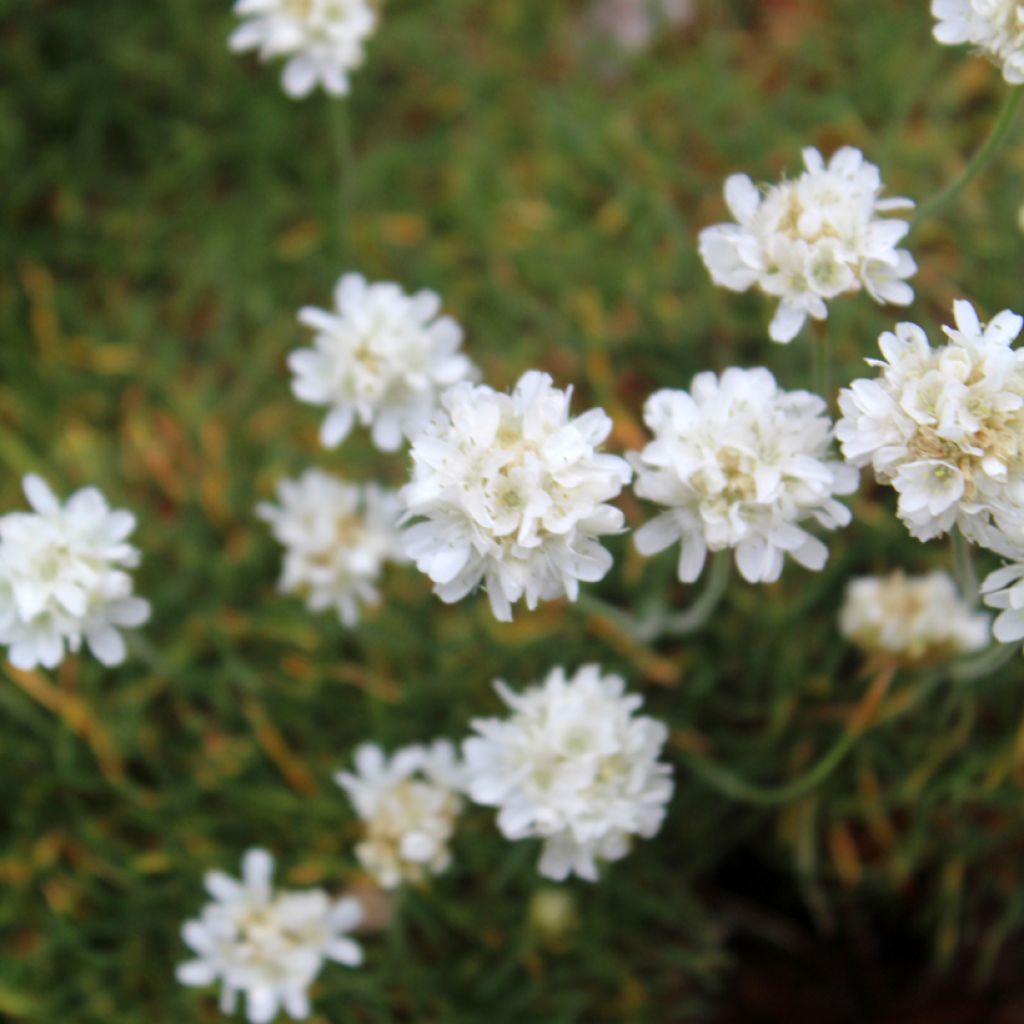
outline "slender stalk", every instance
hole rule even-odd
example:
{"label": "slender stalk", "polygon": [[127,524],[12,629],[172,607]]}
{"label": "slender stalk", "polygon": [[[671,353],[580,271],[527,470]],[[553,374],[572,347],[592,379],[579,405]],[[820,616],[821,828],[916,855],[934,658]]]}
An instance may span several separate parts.
{"label": "slender stalk", "polygon": [[912,229],[917,228],[921,223],[937,213],[940,209],[955,199],[968,184],[973,181],[989,162],[997,151],[1011,129],[1024,92],[1022,88],[1012,88],[1008,94],[1001,111],[990,134],[974,156],[969,162],[960,176],[944,189],[920,205],[912,224]]}
{"label": "slender stalk", "polygon": [[895,664],[890,664],[881,669],[851,716],[846,727],[832,748],[806,773],[788,783],[773,787],[762,787],[749,782],[722,766],[694,751],[687,751],[688,765],[696,775],[723,795],[740,802],[764,806],[774,806],[788,803],[810,792],[828,777],[840,764],[875,720],[879,706],[895,674]]}
{"label": "slender stalk", "polygon": [[997,642],[973,657],[951,662],[949,669],[949,677],[956,683],[969,683],[977,681],[993,674],[1019,655],[1019,643],[1002,644]]}
{"label": "slender stalk", "polygon": [[729,582],[731,565],[731,551],[726,549],[714,555],[702,590],[688,608],[675,615],[669,615],[661,608],[653,608],[645,615],[636,615],[616,607],[584,591],[579,594],[578,603],[583,610],[607,619],[638,643],[647,645],[666,636],[682,636],[696,631],[706,624],[724,596]]}
{"label": "slender stalk", "polygon": [[677,615],[666,617],[661,625],[660,636],[679,636],[694,632],[705,625],[719,605],[727,589],[731,574],[732,550],[724,549],[713,556],[704,589],[687,609]]}
{"label": "slender stalk", "polygon": [[972,606],[976,605],[979,597],[979,585],[972,555],[971,546],[958,526],[954,526],[950,534],[954,575],[958,586],[964,599]]}
{"label": "slender stalk", "polygon": [[330,120],[338,174],[336,227],[339,264],[353,263],[351,223],[354,206],[354,162],[348,105],[342,98],[330,100]]}
{"label": "slender stalk", "polygon": [[815,342],[812,346],[812,357],[813,389],[823,398],[830,408],[832,404],[831,385],[831,360],[830,333],[827,320],[814,322]]}

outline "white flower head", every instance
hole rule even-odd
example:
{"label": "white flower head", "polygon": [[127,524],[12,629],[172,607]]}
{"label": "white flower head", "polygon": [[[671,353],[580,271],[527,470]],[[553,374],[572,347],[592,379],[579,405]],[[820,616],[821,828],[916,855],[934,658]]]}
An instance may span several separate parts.
{"label": "white flower head", "polygon": [[990,574],[984,581],[981,588],[985,604],[1000,611],[993,624],[993,635],[1000,643],[1014,643],[1024,640],[1024,553],[1018,553],[1014,562]]}
{"label": "white flower head", "polygon": [[945,45],[969,44],[986,55],[992,62],[1001,67],[1004,79],[1011,85],[1024,84],[1024,5],[1018,0],[932,0],[931,11],[937,20],[933,32],[936,40]]}
{"label": "white flower head", "polygon": [[274,536],[285,548],[279,587],[283,592],[302,595],[311,611],[335,609],[342,623],[351,627],[358,622],[362,607],[380,603],[376,584],[386,562],[404,562],[398,527],[400,509],[397,493],[371,484],[351,484],[318,469],[309,469],[296,479],[283,479],[277,484],[278,504],[264,502],[257,505],[257,514],[272,526]]}
{"label": "white flower head", "polygon": [[738,293],[755,287],[780,301],[769,332],[775,342],[788,343],[799,333],[808,316],[818,321],[827,318],[827,302],[840,295],[865,289],[876,302],[908,305],[914,294],[906,280],[917,271],[909,251],[896,248],[909,229],[907,221],[879,216],[890,211],[914,207],[910,199],[881,199],[882,184],[878,168],[865,160],[860,150],[846,146],[835,153],[827,165],[817,148],[803,150],[805,170],[798,178],[772,186],[762,194],[747,175],[737,174],[726,179],[725,199],[737,223],[715,225],[700,232],[700,253],[715,283]]}
{"label": "white flower head", "polygon": [[216,870],[207,874],[204,884],[213,900],[204,907],[199,918],[184,923],[182,938],[197,958],[178,965],[177,978],[183,985],[203,987],[217,983],[221,986],[220,1009],[225,1013],[234,1013],[239,993],[245,995],[249,1024],[269,1024],[282,1009],[293,1019],[306,1019],[311,1011],[308,990],[326,959],[355,967],[362,962],[362,948],[347,935],[364,917],[359,903],[348,897],[333,902],[324,890],[275,890],[272,883],[273,859],[265,850],[254,848],[244,854],[241,881]]}
{"label": "white flower head", "polygon": [[898,514],[912,535],[923,541],[931,539],[958,525],[969,539],[987,546],[998,546],[999,533],[1015,538],[1024,528],[1024,351],[1010,348],[1024,320],[1007,309],[984,326],[968,301],[954,303],[955,328],[945,327],[946,344],[933,348],[921,326],[904,322],[878,339],[884,360],[868,360],[882,371],[876,379],[858,379],[840,394],[839,403],[843,416],[835,429],[846,459],[857,466],[871,465],[879,482],[893,486],[899,495]]}
{"label": "white flower head", "polygon": [[394,283],[370,283],[359,274],[347,274],[336,284],[334,313],[310,307],[300,310],[299,321],[316,332],[313,347],[292,351],[288,361],[293,374],[292,391],[299,400],[329,409],[321,427],[321,442],[331,449],[345,439],[356,422],[371,428],[372,441],[379,450],[394,451],[423,428],[436,407],[438,391],[474,375],[473,364],[459,351],[463,331],[451,317],[439,316],[440,298],[427,290],[410,296]]}
{"label": "white flower head", "polygon": [[462,806],[463,773],[453,745],[448,740],[439,740],[430,745],[415,745],[402,748],[389,757],[376,744],[364,744],[355,751],[355,773],[338,772],[334,780],[346,791],[356,811],[365,824],[365,837],[355,849],[359,860],[384,889],[395,888],[404,882],[421,883],[429,876],[442,873],[451,864],[450,845]]}
{"label": "white flower head", "polygon": [[296,99],[308,96],[319,83],[329,95],[340,96],[349,93],[349,74],[363,63],[365,42],[376,27],[376,12],[369,0],[235,0],[234,13],[242,20],[229,39],[230,48],[237,52],[258,49],[262,60],[281,57],[287,59],[282,74],[282,86],[289,96]]}
{"label": "white flower head", "polygon": [[573,873],[587,880],[597,879],[597,862],[618,860],[627,854],[633,836],[650,838],[660,830],[673,789],[670,765],[658,759],[669,731],[662,722],[635,714],[643,699],[624,693],[624,681],[616,675],[603,675],[598,665],[584,665],[569,679],[561,668],[553,669],[542,683],[517,694],[498,681],[495,688],[512,712],[507,719],[479,719],[472,722],[476,735],[463,742],[469,796],[480,805],[499,807],[497,826],[508,840],[539,837],[545,841],[538,871],[546,877],[561,881]]}
{"label": "white flower head", "polygon": [[887,576],[859,577],[849,582],[839,620],[841,634],[868,652],[891,656],[910,662],[944,658],[984,648],[989,640],[989,616],[977,612],[960,595],[952,578],[946,572],[936,571],[920,576],[909,576],[897,571]]}
{"label": "white flower head", "polygon": [[0,517],[0,643],[8,646],[8,658],[17,669],[54,668],[64,659],[66,649],[78,653],[84,640],[95,657],[108,667],[122,663],[127,653],[120,629],[142,625],[151,615],[148,601],[133,595],[133,581],[128,571],[139,565],[139,551],[126,541],[135,526],[135,516],[124,510],[111,510],[100,491],[91,487],[79,490],[62,505],[41,477],[27,475],[22,486],[33,512],[13,512]]}
{"label": "white flower head", "polygon": [[743,577],[751,582],[774,582],[780,575],[786,553],[806,569],[821,570],[829,554],[825,545],[804,528],[809,521],[830,530],[848,524],[851,512],[833,496],[855,492],[859,480],[856,471],[831,456],[832,429],[823,399],[804,391],[782,392],[769,370],[729,368],[720,377],[708,371],[695,376],[690,391],[660,390],[648,398],[643,418],[655,437],[641,452],[629,454],[637,475],[635,493],[666,508],[636,532],[634,541],[641,554],[652,555],[681,540],[678,575],[683,583],[697,580],[709,550],[735,549],[735,561]]}
{"label": "white flower head", "polygon": [[547,374],[532,370],[523,375],[509,396],[485,386],[457,385],[443,394],[441,411],[412,443],[413,479],[401,492],[408,516],[421,520],[404,531],[405,551],[435,584],[434,591],[447,603],[458,601],[484,581],[493,612],[500,621],[511,621],[511,605],[523,598],[532,610],[540,600],[577,596],[579,581],[594,582],[605,576],[613,560],[597,538],[623,529],[623,513],[608,503],[632,477],[626,460],[597,450],[611,431],[611,420],[600,408],[575,417],[570,416],[571,390],[556,389]]}

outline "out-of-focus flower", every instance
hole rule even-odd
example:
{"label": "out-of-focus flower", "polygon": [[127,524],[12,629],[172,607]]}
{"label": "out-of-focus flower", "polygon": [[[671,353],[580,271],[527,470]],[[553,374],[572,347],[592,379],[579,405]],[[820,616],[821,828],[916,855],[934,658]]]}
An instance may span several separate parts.
{"label": "out-of-focus flower", "polygon": [[182,930],[183,940],[197,958],[178,965],[177,978],[184,985],[205,987],[219,982],[221,989],[221,1012],[234,1013],[239,993],[245,995],[249,1024],[269,1024],[282,1009],[294,1019],[306,1019],[311,1011],[308,990],[326,959],[357,967],[362,961],[362,948],[347,935],[363,919],[360,905],[350,897],[333,902],[322,889],[295,891],[275,890],[272,884],[273,858],[263,849],[250,849],[244,856],[241,882],[219,871],[207,873],[205,886],[213,900],[204,907],[199,918],[186,922]]}
{"label": "out-of-focus flower", "polygon": [[406,561],[400,547],[398,524],[400,511],[397,494],[372,484],[352,484],[317,469],[309,469],[296,479],[283,479],[277,484],[278,504],[263,502],[257,506],[257,514],[272,526],[274,536],[285,548],[279,587],[283,592],[301,595],[312,612],[334,608],[345,626],[357,624],[362,606],[378,604],[379,596],[376,585],[385,563]]}
{"label": "out-of-focus flower", "polygon": [[827,560],[827,547],[802,527],[810,520],[830,530],[850,522],[850,511],[833,496],[855,491],[859,480],[856,471],[830,456],[831,426],[823,399],[805,391],[781,391],[769,370],[728,368],[720,379],[712,373],[697,374],[689,392],[668,389],[653,393],[645,404],[644,419],[655,438],[641,452],[629,454],[637,475],[635,493],[667,508],[635,533],[636,547],[647,556],[682,541],[677,573],[681,581],[694,582],[704,566],[707,552],[733,548],[740,573],[750,582],[772,582],[780,576],[785,553],[808,569],[820,570]]}
{"label": "out-of-focus flower", "polygon": [[437,405],[437,391],[473,375],[473,364],[459,351],[463,331],[451,317],[439,316],[440,298],[430,290],[408,295],[394,283],[369,283],[359,274],[342,276],[334,292],[335,312],[309,307],[300,310],[299,321],[316,332],[313,347],[292,351],[288,362],[293,373],[292,390],[301,401],[329,408],[320,432],[323,445],[334,448],[346,438],[355,423],[371,427],[372,442],[381,450],[393,451],[423,428]]}
{"label": "out-of-focus flower", "polygon": [[693,20],[695,12],[694,0],[596,0],[586,13],[586,23],[589,34],[610,39],[628,53],[640,53],[652,44],[660,28],[676,29],[686,25]]}
{"label": "out-of-focus flower", "polygon": [[617,860],[627,854],[633,836],[652,837],[660,829],[673,788],[670,765],[657,759],[668,735],[665,725],[651,718],[634,714],[643,702],[639,696],[624,694],[624,681],[616,675],[603,675],[597,665],[585,665],[569,680],[561,668],[552,670],[543,682],[517,695],[499,681],[495,688],[512,712],[507,719],[479,719],[472,722],[476,735],[463,742],[469,796],[478,803],[500,808],[496,823],[509,840],[539,837],[545,841],[538,871],[546,877],[561,881],[573,873],[591,881],[597,879],[597,862]]}
{"label": "out-of-focus flower", "polygon": [[1003,78],[1011,85],[1024,84],[1024,5],[1018,0],[932,0],[931,10],[937,21],[933,30],[936,40],[947,45],[969,44],[981,51],[1002,69]]}
{"label": "out-of-focus flower", "polygon": [[879,653],[912,662],[947,657],[982,649],[989,641],[989,616],[975,612],[959,594],[954,582],[947,573],[937,571],[911,578],[898,571],[887,576],[856,578],[849,583],[839,621],[842,634],[869,653]]}
{"label": "out-of-focus flower", "polygon": [[101,663],[110,667],[125,661],[125,644],[119,629],[141,626],[151,615],[148,601],[133,595],[133,583],[128,571],[139,565],[140,553],[126,541],[135,526],[135,516],[124,510],[111,510],[100,491],[91,487],[77,491],[62,505],[43,479],[30,474],[23,479],[23,489],[33,512],[12,512],[0,518],[0,643],[8,646],[8,658],[17,668],[56,667],[63,659],[66,651],[79,652],[83,640]]}
{"label": "out-of-focus flower", "polygon": [[350,87],[349,75],[363,63],[364,45],[376,26],[376,16],[373,5],[367,0],[236,0],[234,12],[242,21],[230,36],[229,45],[234,52],[258,50],[262,60],[281,57],[286,59],[282,75],[282,85],[287,95],[297,99],[309,95],[319,83],[327,93],[336,96],[347,94]]}
{"label": "out-of-focus flower", "polygon": [[421,883],[430,875],[441,874],[451,862],[450,845],[462,804],[463,773],[453,745],[448,740],[438,740],[429,746],[415,745],[402,748],[388,758],[378,745],[364,744],[355,751],[355,773],[338,772],[334,780],[345,790],[366,827],[365,837],[355,849],[359,860],[384,888],[395,888],[403,882]]}
{"label": "out-of-focus flower", "polygon": [[1018,554],[1016,561],[990,574],[984,581],[981,588],[985,604],[1000,611],[993,624],[993,636],[1002,643],[1020,642],[1024,637],[1024,554]]}
{"label": "out-of-focus flower", "polygon": [[747,175],[737,174],[726,179],[725,199],[737,223],[716,225],[700,232],[700,253],[715,283],[739,293],[755,286],[780,302],[770,328],[770,337],[777,342],[791,342],[809,317],[819,321],[827,318],[827,301],[864,288],[876,302],[908,305],[914,292],[905,279],[915,274],[916,264],[908,251],[896,247],[910,228],[906,221],[879,215],[915,205],[910,199],[881,199],[882,184],[878,168],[865,160],[861,151],[846,146],[835,153],[827,165],[818,150],[810,147],[802,151],[806,170],[798,178],[772,186],[762,194]]}
{"label": "out-of-focus flower", "polygon": [[556,390],[549,375],[532,370],[523,375],[510,396],[487,387],[461,384],[443,394],[441,411],[412,443],[413,478],[401,493],[409,517],[420,519],[403,533],[406,552],[435,584],[434,591],[447,603],[458,601],[484,581],[495,617],[509,622],[512,604],[524,597],[531,610],[539,601],[565,596],[575,601],[580,581],[593,582],[604,577],[613,559],[597,538],[622,530],[623,514],[609,503],[632,475],[626,460],[597,450],[611,430],[611,420],[598,408],[572,419],[569,413],[571,391]]}
{"label": "out-of-focus flower", "polygon": [[928,541],[958,525],[967,538],[986,546],[1003,547],[1002,537],[1017,538],[1024,530],[1024,351],[1010,348],[1024,321],[1008,309],[983,326],[970,302],[959,301],[954,304],[955,328],[943,327],[948,343],[933,349],[923,329],[914,323],[900,323],[894,333],[884,332],[879,341],[884,361],[868,360],[882,371],[877,379],[859,379],[841,393],[839,401],[843,416],[835,428],[845,456],[855,466],[871,465],[879,482],[892,485],[899,495],[898,514],[914,537]]}

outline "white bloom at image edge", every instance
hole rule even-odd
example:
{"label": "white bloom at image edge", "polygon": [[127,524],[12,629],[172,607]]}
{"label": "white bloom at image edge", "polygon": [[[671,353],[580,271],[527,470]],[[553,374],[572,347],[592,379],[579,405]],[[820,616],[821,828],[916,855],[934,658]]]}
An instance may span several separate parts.
{"label": "white bloom at image edge", "polygon": [[317,469],[309,469],[296,479],[283,479],[277,484],[278,503],[263,502],[257,505],[257,515],[271,525],[275,537],[285,549],[279,590],[304,597],[308,608],[315,612],[333,608],[344,626],[356,626],[363,608],[379,604],[377,584],[386,563],[405,563],[398,526],[400,511],[397,493],[373,484],[352,484]]}
{"label": "white bloom at image edge", "polygon": [[932,0],[931,11],[937,21],[932,32],[936,40],[945,45],[970,44],[985,54],[992,62],[1001,67],[1003,76],[1008,84],[1017,85],[1024,83],[1024,5],[1018,0]]}
{"label": "white bloom at image edge", "polygon": [[906,282],[918,269],[908,250],[896,248],[909,229],[907,221],[878,215],[914,207],[912,200],[901,198],[880,199],[882,184],[878,168],[865,160],[860,150],[844,146],[826,163],[816,148],[803,150],[805,170],[800,176],[761,191],[746,174],[732,175],[725,183],[725,200],[737,223],[715,225],[700,232],[700,254],[715,283],[738,293],[755,287],[780,301],[769,331],[773,341],[787,343],[797,335],[809,317],[820,321],[828,317],[827,301],[864,289],[876,302],[906,305],[913,300],[913,289]]}
{"label": "white bloom at image edge", "polygon": [[1001,551],[1024,536],[1024,350],[1011,348],[1024,323],[1022,317],[1006,309],[984,325],[968,301],[954,303],[955,327],[943,327],[947,343],[933,348],[923,329],[914,323],[901,323],[878,339],[883,360],[867,360],[880,371],[876,378],[855,380],[838,398],[842,414],[835,431],[847,460],[857,466],[871,465],[879,482],[892,486],[899,495],[897,513],[913,536],[925,542],[958,526],[970,541]]}
{"label": "white bloom at image edge", "polygon": [[355,848],[361,863],[384,888],[392,889],[404,882],[421,883],[429,876],[442,873],[451,863],[450,845],[462,807],[463,771],[452,742],[439,739],[430,745],[417,744],[401,748],[389,757],[374,743],[363,744],[355,752],[355,772],[337,772],[335,780],[346,792],[365,826],[364,838]]}
{"label": "white bloom at image edge", "polygon": [[472,362],[459,351],[463,331],[451,317],[439,316],[441,299],[430,290],[408,295],[395,283],[370,283],[358,273],[342,276],[334,291],[334,312],[308,307],[301,309],[298,319],[315,332],[313,347],[295,350],[289,355],[293,392],[300,401],[328,408],[321,430],[321,442],[330,449],[344,441],[356,423],[371,428],[372,443],[382,451],[395,451],[424,427],[436,408],[438,391],[476,374]]}
{"label": "white bloom at image edge", "polygon": [[23,490],[33,512],[12,512],[0,517],[0,643],[8,647],[7,657],[15,667],[27,670],[40,666],[54,669],[63,659],[67,650],[77,654],[84,641],[98,660],[108,667],[122,663],[127,655],[121,629],[141,626],[150,617],[150,603],[133,594],[133,582],[128,570],[138,567],[140,552],[126,541],[135,526],[135,517],[125,510],[112,510],[99,490],[90,486],[77,491],[62,505],[42,478],[30,474],[23,479]]}
{"label": "white bloom at image edge", "polygon": [[561,881],[573,874],[590,881],[597,880],[599,861],[614,861],[627,855],[633,837],[651,838],[660,830],[673,789],[670,765],[658,759],[669,732],[663,723],[635,713],[643,701],[639,696],[625,694],[621,677],[603,674],[597,665],[584,665],[569,679],[561,668],[553,669],[542,683],[517,694],[498,681],[494,687],[511,711],[506,719],[476,719],[472,724],[476,734],[463,742],[469,796],[477,803],[498,808],[497,824],[504,837],[514,840],[536,837],[545,840],[538,870],[545,877]]}
{"label": "white bloom at image edge", "polygon": [[230,36],[229,45],[234,52],[258,50],[262,60],[285,58],[281,85],[289,96],[296,99],[308,96],[319,84],[331,96],[341,96],[350,92],[349,74],[363,63],[365,42],[376,27],[376,13],[369,0],[236,0],[233,13],[243,20]]}
{"label": "white bloom at image edge", "polygon": [[407,518],[417,520],[403,532],[405,551],[434,583],[434,591],[445,603],[459,601],[483,582],[496,619],[511,621],[513,604],[523,598],[531,610],[539,601],[565,596],[575,601],[580,583],[600,580],[612,566],[612,557],[597,538],[623,530],[624,516],[610,503],[632,476],[626,460],[597,450],[612,430],[611,419],[598,408],[570,417],[571,390],[556,389],[547,373],[528,371],[508,396],[486,386],[458,385],[442,395],[442,408],[412,444],[412,480],[401,492]]}
{"label": "white bloom at image edge", "polygon": [[833,496],[853,493],[859,484],[858,472],[832,456],[832,428],[823,399],[806,391],[782,392],[769,370],[730,368],[719,377],[709,371],[695,376],[689,392],[665,389],[652,394],[645,404],[644,421],[655,437],[641,452],[628,455],[636,473],[635,493],[665,509],[634,533],[635,546],[644,555],[653,555],[681,541],[677,575],[682,582],[695,582],[704,567],[707,552],[734,548],[736,565],[749,583],[777,581],[787,554],[808,570],[822,570],[829,554],[825,545],[803,527],[808,521],[829,530],[848,525],[852,513]]}
{"label": "white bloom at image edge", "polygon": [[274,861],[267,851],[255,847],[244,854],[241,881],[216,870],[208,873],[204,882],[212,901],[204,907],[199,918],[184,923],[181,937],[197,958],[178,965],[176,973],[180,984],[203,987],[219,983],[221,987],[220,1010],[227,1014],[234,1013],[240,993],[245,995],[247,1018],[250,1024],[269,1024],[282,1009],[293,1019],[306,1019],[310,1013],[308,990],[326,959],[353,967],[362,963],[362,948],[347,935],[364,919],[360,903],[348,897],[333,902],[323,890],[275,890],[272,883]]}
{"label": "white bloom at image edge", "polygon": [[990,634],[990,617],[979,613],[959,594],[953,579],[946,572],[936,571],[920,576],[909,576],[897,571],[885,576],[858,577],[848,584],[839,622],[842,634],[869,653],[881,653],[915,661],[930,658],[945,658],[978,650],[988,645]]}
{"label": "white bloom at image edge", "polygon": [[984,581],[981,588],[985,604],[999,612],[993,625],[993,636],[1001,643],[1014,643],[1024,640],[1024,553],[1017,562],[991,573]]}

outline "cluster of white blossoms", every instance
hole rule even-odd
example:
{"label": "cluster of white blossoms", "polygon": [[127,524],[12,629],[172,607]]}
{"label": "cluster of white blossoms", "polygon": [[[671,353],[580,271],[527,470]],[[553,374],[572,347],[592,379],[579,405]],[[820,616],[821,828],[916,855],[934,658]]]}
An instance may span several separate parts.
{"label": "cluster of white blossoms", "polygon": [[241,882],[219,871],[208,872],[204,884],[213,900],[204,907],[199,918],[184,923],[181,936],[197,958],[177,966],[178,981],[189,986],[221,985],[220,1009],[225,1013],[234,1013],[239,993],[245,995],[249,1024],[269,1024],[282,1009],[294,1019],[305,1019],[310,1013],[309,989],[326,959],[357,967],[362,961],[361,947],[346,934],[360,923],[364,915],[358,902],[348,897],[333,902],[324,890],[276,890],[272,884],[273,860],[263,849],[250,849],[244,856]]}
{"label": "cluster of white blossoms", "polygon": [[462,807],[463,771],[452,742],[440,739],[428,746],[419,744],[398,749],[390,758],[376,744],[364,744],[355,751],[355,773],[338,772],[334,780],[346,791],[365,827],[365,836],[356,848],[356,856],[382,887],[392,889],[405,882],[422,883],[428,876],[442,873],[451,862],[450,845]]}
{"label": "cluster of white blossoms", "polygon": [[511,605],[523,597],[531,610],[541,601],[564,596],[576,600],[579,581],[599,581],[612,565],[612,557],[596,538],[622,530],[624,514],[609,503],[632,477],[626,460],[597,451],[612,429],[611,420],[600,408],[574,418],[570,416],[571,390],[557,390],[547,374],[532,370],[523,375],[509,396],[482,385],[459,384],[443,394],[441,410],[412,444],[412,481],[400,492],[409,518],[420,520],[406,529],[403,539],[406,552],[435,584],[434,590],[444,602],[457,602],[483,581],[494,614],[500,621],[511,621]]}
{"label": "cluster of white blossoms", "polygon": [[371,427],[372,442],[382,451],[395,451],[424,427],[436,408],[438,391],[475,375],[472,363],[459,351],[463,331],[451,317],[439,317],[440,297],[428,290],[409,296],[395,283],[370,283],[358,273],[342,276],[334,291],[335,313],[307,306],[298,313],[301,322],[316,332],[313,348],[299,349],[289,355],[293,394],[304,402],[329,408],[320,432],[323,445],[334,448],[346,438],[356,422]]}
{"label": "cluster of white blossoms", "polygon": [[763,195],[748,176],[739,174],[728,177],[724,188],[726,202],[737,223],[715,225],[700,232],[700,253],[715,283],[739,293],[754,286],[780,301],[769,331],[774,342],[790,342],[801,329],[808,316],[820,321],[827,317],[827,300],[864,288],[876,302],[906,305],[913,300],[913,290],[905,281],[917,271],[909,251],[896,247],[910,228],[905,220],[879,217],[882,213],[914,207],[911,199],[880,199],[882,184],[878,168],[865,160],[861,151],[847,146],[836,152],[827,165],[818,150],[810,147],[802,151],[806,170],[797,178],[772,186]]}
{"label": "cluster of white blossoms", "polygon": [[993,62],[1001,67],[1003,76],[1010,85],[1024,84],[1024,5],[1018,0],[932,0],[931,10],[937,21],[933,31],[936,39],[946,45],[970,44],[986,54]]}
{"label": "cluster of white blossoms", "polygon": [[989,642],[989,616],[979,613],[960,595],[952,578],[946,572],[936,571],[920,576],[909,576],[897,571],[889,575],[856,578],[848,584],[845,600],[840,613],[840,629],[843,635],[869,653],[880,653],[913,662],[936,658],[944,658],[981,649]]}
{"label": "cluster of white blossoms", "polygon": [[658,759],[669,730],[659,721],[635,714],[643,699],[625,693],[621,677],[603,674],[597,665],[585,665],[569,679],[561,668],[552,670],[543,683],[516,694],[498,681],[495,688],[512,712],[507,719],[480,719],[472,722],[476,735],[463,742],[468,794],[477,803],[500,808],[496,822],[505,837],[514,840],[537,836],[545,841],[538,871],[545,876],[560,881],[574,873],[587,880],[597,879],[597,862],[617,860],[628,852],[632,836],[651,837],[659,832],[673,788],[670,765]]}
{"label": "cluster of white blossoms", "polygon": [[282,75],[282,85],[286,93],[293,98],[306,97],[319,84],[332,96],[342,96],[350,90],[349,74],[363,63],[364,45],[376,26],[376,13],[369,0],[235,0],[234,13],[243,20],[230,36],[229,45],[236,52],[258,49],[261,59],[287,58]]}
{"label": "cluster of white blossoms", "polygon": [[272,526],[273,534],[285,550],[279,589],[303,596],[310,611],[334,608],[343,624],[352,627],[358,622],[362,606],[380,603],[376,585],[385,563],[406,561],[400,546],[399,520],[400,510],[397,493],[371,484],[351,484],[318,469],[309,469],[296,479],[283,479],[277,484],[278,504],[264,502],[257,505],[257,514]]}
{"label": "cluster of white blossoms", "polygon": [[1002,537],[1016,538],[1024,534],[1024,351],[1010,348],[1024,321],[1007,309],[983,326],[970,302],[959,301],[954,304],[955,328],[945,327],[946,344],[933,348],[921,326],[903,322],[878,340],[884,361],[868,360],[882,371],[878,378],[857,380],[839,396],[843,417],[835,430],[846,458],[856,466],[871,465],[879,482],[892,485],[899,495],[898,514],[914,537],[927,541],[958,526],[967,538],[985,546],[1002,547]]}
{"label": "cluster of white blossoms", "polygon": [[133,581],[128,571],[139,565],[140,552],[126,541],[136,525],[134,515],[124,510],[111,510],[100,491],[91,487],[77,491],[63,505],[40,477],[28,474],[22,487],[33,512],[13,512],[0,517],[0,644],[8,646],[8,658],[17,669],[54,668],[64,659],[66,649],[78,653],[83,641],[104,665],[114,666],[125,660],[125,644],[119,629],[139,626],[149,619],[149,603],[133,594]]}
{"label": "cluster of white blossoms", "polygon": [[641,452],[629,454],[637,475],[635,493],[667,508],[635,532],[635,544],[642,554],[651,555],[681,540],[678,575],[682,582],[692,582],[700,575],[708,552],[734,548],[737,567],[748,582],[772,582],[780,576],[785,553],[807,569],[820,570],[827,560],[827,547],[801,525],[810,520],[830,530],[848,524],[852,514],[833,496],[852,493],[858,486],[858,473],[830,456],[832,428],[823,399],[804,391],[782,392],[769,370],[729,368],[719,377],[709,372],[696,375],[689,392],[665,389],[650,395],[643,416],[655,438]]}

